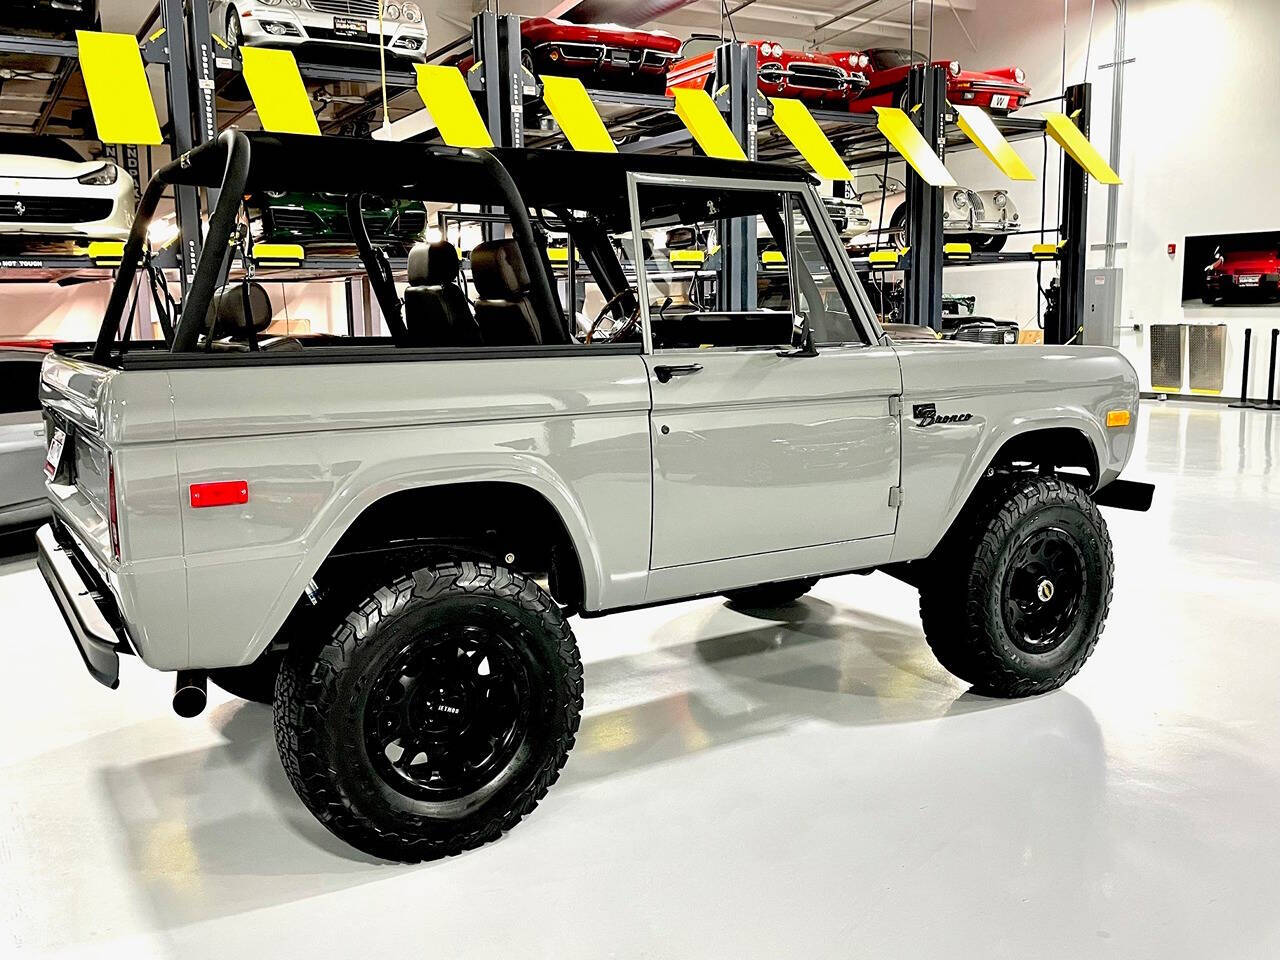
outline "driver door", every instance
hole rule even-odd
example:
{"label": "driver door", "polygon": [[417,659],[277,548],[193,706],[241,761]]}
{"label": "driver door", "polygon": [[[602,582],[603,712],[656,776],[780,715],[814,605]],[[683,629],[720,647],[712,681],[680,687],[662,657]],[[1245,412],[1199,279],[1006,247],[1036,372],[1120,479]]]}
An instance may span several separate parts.
{"label": "driver door", "polygon": [[[900,458],[900,424],[890,399],[901,395],[900,369],[892,348],[874,344],[854,305],[853,278],[829,220],[812,193],[801,184],[704,182],[633,175],[631,200],[636,233],[699,209],[714,217],[728,208],[762,225],[751,258],[756,279],[742,311],[705,310],[671,323],[646,294],[640,298],[652,397],[653,499],[652,570],[674,574],[650,579],[655,591],[675,595],[692,582],[679,572],[700,565],[736,564],[786,553],[792,566],[773,564],[770,569],[828,572],[887,561],[896,521]],[[806,323],[815,332],[816,352],[794,350],[791,332]],[[637,286],[650,291],[648,264],[642,264]]]}

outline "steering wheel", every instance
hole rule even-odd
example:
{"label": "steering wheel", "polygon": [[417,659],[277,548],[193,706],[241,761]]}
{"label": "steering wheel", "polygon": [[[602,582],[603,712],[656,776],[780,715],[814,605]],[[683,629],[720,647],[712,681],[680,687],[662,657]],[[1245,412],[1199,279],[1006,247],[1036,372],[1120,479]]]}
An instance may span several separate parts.
{"label": "steering wheel", "polygon": [[[617,342],[637,325],[640,314],[638,289],[629,287],[612,296],[602,307],[587,333],[585,343],[599,342]],[[626,296],[633,296],[637,305],[628,317],[620,321],[608,315],[612,308],[619,304]]]}

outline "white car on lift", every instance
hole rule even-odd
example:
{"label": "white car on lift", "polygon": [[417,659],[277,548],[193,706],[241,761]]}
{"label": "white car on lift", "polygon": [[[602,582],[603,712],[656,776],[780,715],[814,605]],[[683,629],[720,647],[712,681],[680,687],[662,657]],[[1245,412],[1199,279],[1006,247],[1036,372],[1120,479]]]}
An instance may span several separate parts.
{"label": "white car on lift", "polygon": [[[213,0],[210,9],[210,25],[213,32],[222,35],[232,45],[283,47],[335,52],[377,52],[379,36],[379,0]],[[427,45],[427,30],[421,6],[412,0],[386,0],[383,11],[383,37],[388,54],[413,62],[423,62]]]}
{"label": "white car on lift", "polygon": [[126,240],[132,223],[135,206],[135,184],[131,176],[116,164],[103,160],[86,161],[72,146],[54,137],[0,132],[0,237],[37,236],[48,238],[83,238],[93,240]]}
{"label": "white car on lift", "polygon": [[[944,232],[950,240],[968,241],[975,252],[997,252],[1004,248],[1008,236],[1020,229],[1020,215],[1011,196],[1004,190],[974,190],[963,187],[943,188],[943,210]],[[908,246],[906,218],[906,186],[896,178],[873,174],[865,181],[859,177],[860,190],[858,197],[870,222],[869,231],[854,243],[859,246],[891,246],[900,248]]]}

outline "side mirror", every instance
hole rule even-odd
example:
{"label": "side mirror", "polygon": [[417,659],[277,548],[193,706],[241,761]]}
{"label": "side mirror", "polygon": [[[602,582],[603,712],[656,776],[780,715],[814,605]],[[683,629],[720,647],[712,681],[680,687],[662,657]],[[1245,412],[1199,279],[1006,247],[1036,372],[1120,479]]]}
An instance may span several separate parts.
{"label": "side mirror", "polygon": [[799,344],[798,348],[788,351],[779,351],[776,356],[784,358],[802,358],[815,357],[819,355],[814,342],[813,332],[805,315],[798,315],[797,320],[797,337]]}

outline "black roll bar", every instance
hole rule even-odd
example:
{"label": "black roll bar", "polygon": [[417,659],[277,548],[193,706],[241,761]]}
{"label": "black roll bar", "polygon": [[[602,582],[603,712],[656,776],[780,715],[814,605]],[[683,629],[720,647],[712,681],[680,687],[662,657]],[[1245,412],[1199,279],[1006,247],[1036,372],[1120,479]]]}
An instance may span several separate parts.
{"label": "black roll bar", "polygon": [[217,203],[210,217],[201,257],[183,303],[179,320],[175,328],[171,353],[192,351],[198,344],[200,330],[204,325],[208,309],[222,272],[222,264],[227,255],[238,212],[243,200],[248,177],[251,150],[248,138],[238,130],[229,130],[219,136],[217,143],[226,150],[226,163]]}
{"label": "black roll bar", "polygon": [[[117,338],[134,280],[146,249],[148,229],[166,188],[178,180],[178,172],[190,166],[192,154],[210,151],[224,151],[227,157],[219,202],[209,223],[208,240],[217,246],[220,254],[227,249],[237,208],[241,201],[248,172],[250,146],[248,138],[237,130],[227,130],[216,139],[167,164],[155,173],[145,189],[131,229],[95,345],[93,355],[94,363],[105,363]],[[191,349],[195,344],[216,283],[222,260],[220,256],[203,256],[182,306],[181,317],[174,334],[171,350]]]}

